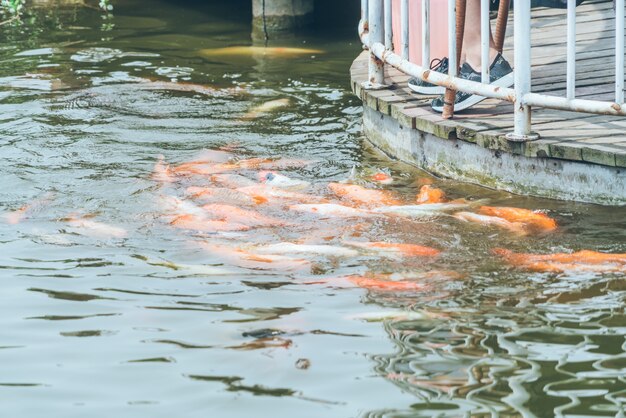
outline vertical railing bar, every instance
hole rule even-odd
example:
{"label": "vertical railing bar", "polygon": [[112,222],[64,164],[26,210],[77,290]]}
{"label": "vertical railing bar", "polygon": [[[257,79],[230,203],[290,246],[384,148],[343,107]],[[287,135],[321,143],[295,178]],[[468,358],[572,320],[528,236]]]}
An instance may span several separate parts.
{"label": "vertical railing bar", "polygon": [[[376,43],[384,43],[384,17],[383,2],[380,0],[370,0],[370,3],[368,7],[369,14],[368,21],[370,47]],[[368,70],[369,78],[369,88],[380,88],[384,82],[384,63],[380,60],[372,53],[370,52],[369,66]]]}
{"label": "vertical railing bar", "polygon": [[624,103],[624,13],[624,0],[615,0],[616,13],[615,32],[616,38],[615,61],[615,101],[620,105]]}
{"label": "vertical railing bar", "polygon": [[448,53],[449,67],[448,72],[449,76],[453,77],[457,77],[457,69],[456,36],[456,0],[448,0]]}
{"label": "vertical railing bar", "polygon": [[575,99],[576,60],[576,0],[567,0],[567,77],[566,75],[567,83],[566,94],[568,99]]}
{"label": "vertical railing bar", "polygon": [[430,0],[422,0],[422,53],[422,66],[426,68],[430,68]]}
{"label": "vertical railing bar", "polygon": [[362,18],[365,22],[368,20],[369,16],[369,0],[361,0],[361,6]]}
{"label": "vertical railing bar", "polygon": [[408,60],[409,58],[409,11],[408,0],[401,0],[401,50],[402,58]]}
{"label": "vertical railing bar", "polygon": [[392,41],[392,3],[391,5],[392,0],[384,0],[384,19],[385,45],[386,49],[391,50],[393,49]]}
{"label": "vertical railing bar", "polygon": [[489,5],[489,0],[481,0],[481,20],[480,24],[481,36],[481,82],[485,84],[489,84],[489,69],[490,63],[489,56],[490,36]]}
{"label": "vertical railing bar", "polygon": [[513,141],[526,141],[537,138],[537,135],[531,133],[531,111],[530,106],[524,104],[524,98],[531,90],[531,49],[530,26],[530,0],[516,0],[514,10],[514,88],[515,92],[514,115],[514,132],[506,137]]}

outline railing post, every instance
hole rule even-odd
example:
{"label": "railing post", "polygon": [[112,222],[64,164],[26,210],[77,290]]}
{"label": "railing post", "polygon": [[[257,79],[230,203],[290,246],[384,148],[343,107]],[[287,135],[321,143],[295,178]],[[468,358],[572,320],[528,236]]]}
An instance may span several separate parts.
{"label": "railing post", "polygon": [[615,75],[615,102],[621,105],[624,103],[624,19],[625,15],[624,6],[624,0],[615,0],[615,14],[616,18],[615,27],[616,44],[615,57],[616,66]]}
{"label": "railing post", "polygon": [[568,0],[567,3],[567,70],[566,95],[569,100],[575,99],[575,85],[576,63],[576,0]]}
{"label": "railing post", "polygon": [[384,28],[385,48],[389,50],[393,50],[392,37],[392,0],[384,0]]}
{"label": "railing post", "polygon": [[430,0],[422,0],[422,62],[422,66],[425,68],[430,68]]}
{"label": "railing post", "polygon": [[529,105],[524,104],[524,96],[531,92],[531,50],[530,27],[530,0],[516,0],[514,8],[514,75],[515,91],[514,114],[514,131],[506,136],[508,140],[516,142],[523,142],[533,140],[538,138],[537,134],[531,132],[531,109]]}
{"label": "railing post", "polygon": [[371,51],[371,46],[376,43],[384,44],[384,15],[383,0],[369,0],[368,10],[369,12],[368,20],[370,56],[368,70],[368,81],[362,85],[366,89],[377,89],[384,88],[384,65],[383,61],[377,58]]}
{"label": "railing post", "polygon": [[409,9],[408,0],[401,0],[401,54],[403,59],[408,60],[409,58]]}
{"label": "railing post", "polygon": [[490,84],[489,69],[491,63],[489,59],[490,47],[490,31],[489,0],[481,0],[480,12],[481,20],[480,24],[481,44],[481,82],[485,84]]}

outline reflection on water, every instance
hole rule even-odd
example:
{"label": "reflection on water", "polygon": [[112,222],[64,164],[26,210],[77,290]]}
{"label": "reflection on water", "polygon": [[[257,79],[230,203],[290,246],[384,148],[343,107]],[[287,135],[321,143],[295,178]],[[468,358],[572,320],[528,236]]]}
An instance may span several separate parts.
{"label": "reflection on water", "polygon": [[[80,7],[61,8],[22,28],[1,28],[6,40],[0,48],[0,152],[3,164],[0,209],[6,215],[0,225],[1,330],[0,355],[3,366],[0,395],[6,416],[41,416],[53,409],[63,416],[157,416],[217,414],[235,418],[269,410],[273,416],[384,416],[388,417],[525,416],[617,416],[626,401],[625,283],[623,273],[531,273],[506,266],[492,248],[540,254],[586,250],[626,253],[625,210],[519,197],[432,177],[388,160],[361,142],[359,102],[349,92],[346,69],[359,50],[352,31],[296,38],[288,46],[316,53],[262,54],[253,49],[231,49],[249,43],[249,19],[236,11],[247,4],[178,5],[135,0],[116,5],[113,30],[101,33],[99,12]],[[360,181],[380,171],[393,175],[394,183],[383,187],[410,201],[422,185],[433,182],[452,198],[488,199],[490,204],[543,209],[560,224],[552,234],[522,236],[490,227],[460,222],[447,214],[408,222],[380,215],[369,219],[329,220],[275,206],[267,215],[292,224],[281,229],[263,228],[219,234],[174,228],[164,220],[164,194],[184,198],[187,186],[206,187],[197,178],[166,186],[152,179],[160,155],[175,167],[207,149],[223,149],[241,158],[282,157],[313,162],[283,170],[290,178],[312,183],[306,193],[327,198],[327,183],[356,175]],[[225,256],[224,246],[266,245],[286,241],[343,246],[346,240],[414,243],[442,250],[436,259],[377,257],[357,247],[358,257],[316,255],[306,269],[245,268]],[[377,277],[411,277],[413,287],[363,289],[339,277],[368,271]],[[227,184],[216,201],[236,198]],[[238,172],[252,181],[257,173],[252,169]],[[239,195],[239,205],[248,206],[250,197]]]}

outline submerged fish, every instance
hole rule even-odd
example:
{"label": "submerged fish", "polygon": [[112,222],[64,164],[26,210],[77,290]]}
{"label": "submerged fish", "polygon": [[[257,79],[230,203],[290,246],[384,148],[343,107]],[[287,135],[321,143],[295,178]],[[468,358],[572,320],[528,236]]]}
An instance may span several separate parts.
{"label": "submerged fish", "polygon": [[436,256],[440,254],[440,251],[434,248],[413,244],[398,243],[378,242],[367,242],[345,241],[346,244],[360,248],[378,252],[406,256]]}
{"label": "submerged fish", "polygon": [[241,274],[241,271],[232,270],[208,265],[197,265],[174,263],[170,261],[149,259],[148,257],[138,255],[134,257],[142,260],[152,266],[162,267],[176,271],[181,271],[190,275],[209,276],[220,276]]}
{"label": "submerged fish", "polygon": [[288,189],[293,189],[297,190],[306,188],[310,186],[310,183],[305,181],[290,178],[284,175],[271,171],[262,171],[258,173],[259,181],[263,184],[274,187]]}
{"label": "submerged fish", "polygon": [[200,199],[206,201],[211,201],[217,203],[222,203],[242,205],[254,205],[266,202],[264,201],[260,201],[247,194],[234,189],[215,187],[201,187],[191,186],[186,189],[187,195],[194,199]]}
{"label": "submerged fish", "polygon": [[470,212],[457,212],[452,216],[462,221],[467,222],[479,223],[480,224],[499,227],[522,235],[527,234],[523,224],[515,222],[511,222],[505,219],[499,217],[482,215]]}
{"label": "submerged fish", "polygon": [[371,273],[361,276],[355,275],[346,277],[348,280],[360,287],[378,291],[425,291],[434,289],[433,285],[442,281],[446,282],[448,281],[461,279],[462,277],[459,273],[452,271],[446,271],[432,270],[434,271],[420,272],[390,273]]}
{"label": "submerged fish", "polygon": [[259,254],[302,254],[321,255],[339,257],[353,257],[358,256],[358,252],[354,250],[342,247],[330,245],[312,245],[298,244],[287,242],[267,245],[255,248],[255,252]]}
{"label": "submerged fish", "polygon": [[279,99],[268,101],[256,106],[252,107],[243,117],[243,119],[254,119],[258,117],[277,110],[281,108],[288,107],[291,102],[287,97]]}
{"label": "submerged fish", "polygon": [[284,226],[288,223],[279,219],[272,218],[254,211],[240,208],[235,206],[223,204],[208,204],[201,207],[201,208],[214,218],[221,220],[251,227],[261,227]]}
{"label": "submerged fish", "polygon": [[378,172],[368,177],[370,178],[368,179],[370,180],[377,183],[385,185],[388,185],[393,183],[393,177],[388,174],[384,172]]}
{"label": "submerged fish", "polygon": [[422,217],[435,216],[442,213],[458,210],[465,208],[471,205],[468,203],[430,203],[414,205],[409,205],[387,206],[372,209],[373,212],[377,213],[392,214],[413,217]]}
{"label": "submerged fish", "polygon": [[418,282],[399,280],[393,280],[390,275],[378,275],[373,277],[359,276],[349,276],[348,279],[356,285],[360,287],[372,290],[385,291],[398,291],[402,292],[407,291],[424,291],[430,288],[428,286]]}
{"label": "submerged fish", "polygon": [[199,243],[203,248],[210,253],[221,259],[238,266],[244,268],[260,270],[285,270],[289,271],[296,270],[310,270],[311,266],[311,262],[305,259],[300,259],[279,255],[268,254],[262,255],[253,253],[239,248],[235,248],[224,245],[220,245],[207,243]]}
{"label": "submerged fish", "polygon": [[328,188],[336,195],[350,201],[355,204],[362,205],[376,206],[387,205],[398,205],[401,203],[391,192],[381,190],[367,189],[358,185],[338,183],[329,183]]}
{"label": "submerged fish", "polygon": [[292,57],[302,55],[322,54],[325,51],[315,49],[292,47],[272,47],[250,46],[233,46],[229,47],[212,49],[204,49],[200,51],[200,54],[207,57],[222,57],[226,56],[237,57],[245,57],[257,55],[265,55],[275,57]]}
{"label": "submerged fish", "polygon": [[244,176],[236,174],[215,174],[210,177],[210,180],[215,183],[219,184],[224,187],[233,189],[237,189],[250,186],[256,186],[259,184],[254,181]]}
{"label": "submerged fish", "polygon": [[158,182],[163,183],[173,183],[175,180],[174,174],[171,169],[169,164],[165,164],[163,155],[159,157],[155,165],[153,170],[152,179]]}
{"label": "submerged fish", "polygon": [[433,187],[429,185],[425,185],[421,187],[421,188],[419,193],[416,198],[416,203],[421,204],[442,203],[446,201],[446,197],[444,192],[440,189]]}
{"label": "submerged fish", "polygon": [[98,238],[124,238],[128,235],[125,229],[89,219],[85,218],[70,217],[61,219],[67,223],[67,224],[76,229],[82,234]]}
{"label": "submerged fish", "polygon": [[327,199],[314,195],[295,192],[290,191],[260,184],[251,186],[237,188],[236,190],[249,196],[260,203],[266,203],[275,200],[283,200],[305,203],[311,203],[316,202],[323,203],[327,202]]}
{"label": "submerged fish", "polygon": [[7,224],[14,225],[19,223],[30,215],[34,212],[49,204],[54,198],[54,193],[46,193],[40,197],[33,200],[32,202],[25,204],[16,210],[4,213],[0,215],[0,216]]}
{"label": "submerged fish", "polygon": [[497,207],[483,206],[479,208],[479,212],[484,215],[495,216],[505,219],[510,222],[523,223],[528,229],[542,231],[552,231],[557,228],[557,224],[555,220],[547,216],[546,214],[525,209],[509,207]]}
{"label": "submerged fish", "polygon": [[161,205],[166,212],[170,225],[178,228],[213,233],[217,232],[246,231],[250,229],[250,226],[234,222],[230,222],[223,219],[213,219],[208,216],[209,214],[202,208],[190,202],[182,200],[172,196],[161,196]]}
{"label": "submerged fish", "polygon": [[250,229],[250,226],[238,223],[221,220],[213,220],[209,219],[205,216],[200,216],[193,214],[184,214],[175,217],[171,220],[170,225],[180,228],[185,229],[211,233],[218,232],[246,231]]}
{"label": "submerged fish", "polygon": [[386,320],[400,321],[413,320],[423,320],[431,317],[421,312],[412,311],[392,310],[387,311],[369,312],[349,316],[349,320],[350,319],[364,320],[368,322],[378,322]]}
{"label": "submerged fish", "polygon": [[371,217],[375,215],[367,211],[337,204],[327,203],[321,203],[319,204],[300,204],[288,206],[289,210],[315,214],[326,217]]}
{"label": "submerged fish", "polygon": [[146,80],[142,81],[136,85],[139,89],[146,90],[157,90],[176,91],[196,93],[211,96],[231,96],[235,94],[245,91],[241,88],[217,88],[213,86],[209,86],[186,82],[178,82],[155,80]]}
{"label": "submerged fish", "polygon": [[621,253],[615,254],[584,250],[572,253],[561,253],[541,255],[539,254],[517,253],[504,249],[493,249],[494,253],[503,257],[511,265],[532,271],[541,272],[553,272],[558,273],[570,271],[593,272],[603,273],[614,272],[626,272],[626,253]]}

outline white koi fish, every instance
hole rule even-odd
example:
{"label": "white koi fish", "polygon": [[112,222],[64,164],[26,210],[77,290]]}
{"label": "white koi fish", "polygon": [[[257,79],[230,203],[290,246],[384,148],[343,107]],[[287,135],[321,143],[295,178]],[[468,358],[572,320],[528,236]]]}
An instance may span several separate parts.
{"label": "white koi fish", "polygon": [[310,213],[328,217],[371,217],[376,215],[368,211],[332,203],[322,203],[318,204],[300,204],[288,206],[289,210]]}
{"label": "white koi fish", "polygon": [[259,181],[266,185],[279,188],[290,189],[303,189],[308,187],[311,183],[304,181],[300,180],[292,179],[284,175],[271,171],[263,171],[259,172]]}
{"label": "white koi fish", "polygon": [[355,250],[344,248],[344,247],[328,245],[312,245],[298,244],[287,242],[267,245],[255,248],[255,252],[259,254],[312,254],[328,256],[343,257],[353,257],[358,256],[359,253]]}

